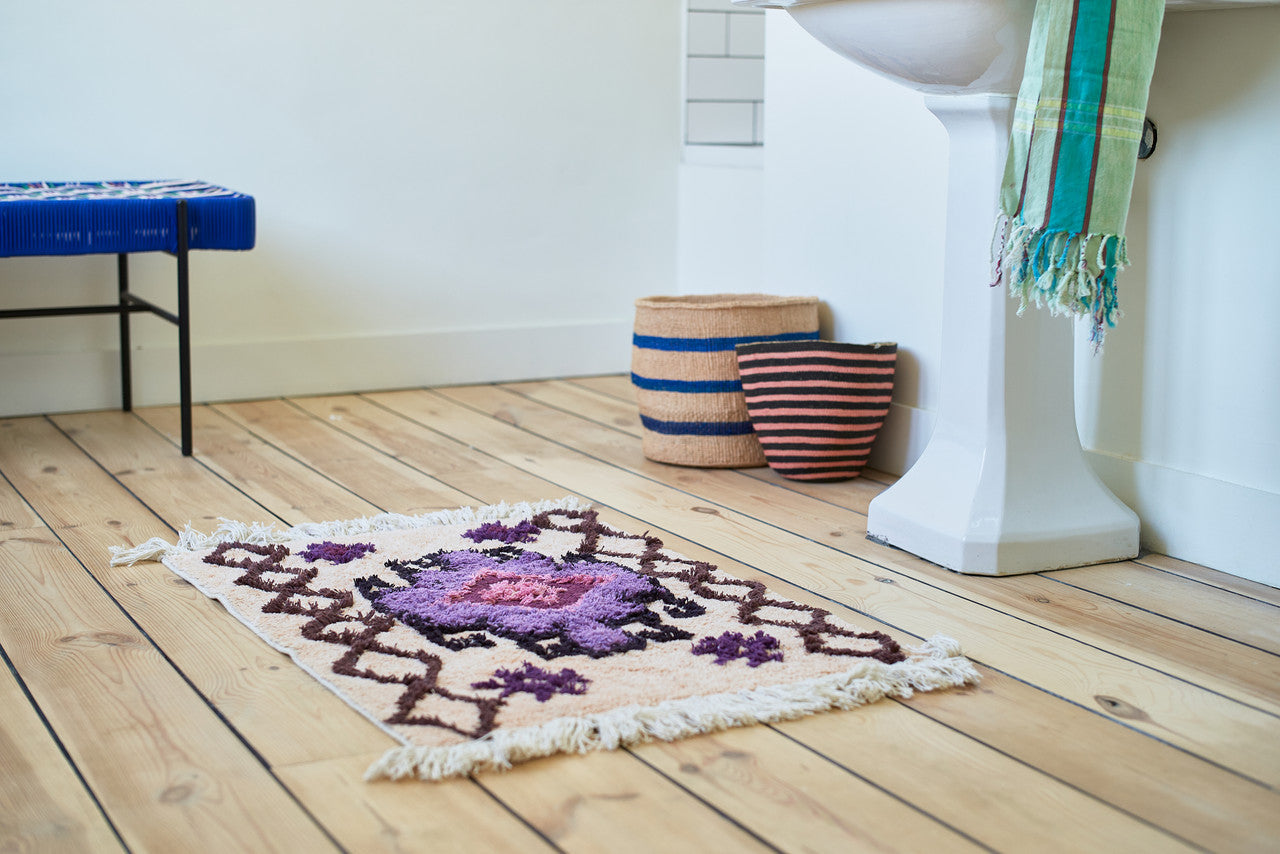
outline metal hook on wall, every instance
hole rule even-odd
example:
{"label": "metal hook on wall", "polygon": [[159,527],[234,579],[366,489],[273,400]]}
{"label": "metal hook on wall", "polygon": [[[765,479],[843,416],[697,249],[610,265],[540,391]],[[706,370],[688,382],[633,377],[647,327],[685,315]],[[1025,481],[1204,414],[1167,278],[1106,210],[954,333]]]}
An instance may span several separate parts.
{"label": "metal hook on wall", "polygon": [[1149,116],[1144,119],[1142,136],[1139,143],[1138,160],[1144,160],[1150,157],[1153,153],[1156,147],[1157,141],[1157,132],[1156,125]]}

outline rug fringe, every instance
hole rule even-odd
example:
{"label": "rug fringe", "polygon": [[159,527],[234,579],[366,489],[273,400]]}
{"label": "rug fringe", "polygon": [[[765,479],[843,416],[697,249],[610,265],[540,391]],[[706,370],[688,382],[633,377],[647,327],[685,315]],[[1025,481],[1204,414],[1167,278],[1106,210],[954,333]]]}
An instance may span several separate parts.
{"label": "rug fringe", "polygon": [[504,770],[521,761],[563,753],[605,750],[655,740],[669,741],[740,726],[789,720],[832,709],[850,709],[888,697],[908,698],[915,692],[974,685],[981,679],[975,667],[960,654],[959,644],[951,638],[935,636],[913,651],[907,661],[891,665],[867,659],[845,672],[803,682],[665,702],[651,707],[627,707],[578,718],[562,718],[519,730],[493,733],[476,740],[445,747],[400,747],[389,750],[366,771],[365,780],[415,778],[425,780],[437,780],[489,770]]}
{"label": "rug fringe", "polygon": [[170,555],[212,548],[223,542],[240,542],[262,545],[285,542],[295,539],[358,535],[372,532],[455,524],[477,524],[556,510],[587,510],[592,505],[573,496],[560,499],[509,504],[505,502],[481,507],[466,507],[412,516],[388,513],[345,521],[321,523],[305,523],[288,528],[262,523],[246,523],[220,518],[218,528],[207,534],[195,531],[189,522],[173,544],[159,537],[131,547],[111,547],[111,566],[130,565],[141,561],[162,560]]}

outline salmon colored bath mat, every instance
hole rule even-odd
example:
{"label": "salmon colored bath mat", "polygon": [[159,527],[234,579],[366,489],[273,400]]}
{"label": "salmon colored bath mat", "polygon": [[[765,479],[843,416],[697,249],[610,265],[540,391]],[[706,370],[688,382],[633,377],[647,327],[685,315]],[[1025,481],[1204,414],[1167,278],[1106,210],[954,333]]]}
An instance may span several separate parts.
{"label": "salmon colored bath mat", "polygon": [[669,740],[735,726],[780,720],[977,681],[977,673],[951,640],[936,637],[917,649],[906,649],[882,632],[860,630],[832,617],[827,611],[774,596],[761,583],[733,578],[710,565],[668,552],[657,538],[615,531],[575,499],[529,505],[501,505],[411,517],[390,514],[348,522],[306,525],[287,530],[228,522],[208,536],[187,529],[175,547],[159,540],[116,552],[113,564],[159,558],[400,742],[369,770],[368,777],[443,779],[557,753],[607,749],[654,739]]}

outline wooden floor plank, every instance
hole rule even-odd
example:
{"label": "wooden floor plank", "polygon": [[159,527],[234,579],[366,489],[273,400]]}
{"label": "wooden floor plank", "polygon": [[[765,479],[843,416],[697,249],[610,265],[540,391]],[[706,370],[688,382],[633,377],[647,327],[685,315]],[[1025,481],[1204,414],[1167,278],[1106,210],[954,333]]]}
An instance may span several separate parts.
{"label": "wooden floor plank", "polygon": [[228,730],[54,537],[0,535],[0,598],[11,604],[0,626],[0,644],[129,847],[160,851],[295,850],[301,843],[316,851],[333,849],[332,844],[242,743]]}
{"label": "wooden floor plank", "polygon": [[1069,703],[1002,673],[983,668],[981,685],[964,696],[943,692],[920,693],[906,702],[911,708],[1025,764],[1048,773],[1070,785],[1209,851],[1266,851],[1280,835],[1280,791],[1249,780],[1228,769],[1114,723],[1087,707]]}
{"label": "wooden floor plank", "polygon": [[1280,588],[1270,586],[1186,561],[1159,554],[1147,553],[1136,559],[1141,564],[1172,574],[1179,575],[1208,585],[1217,587],[1276,606],[1280,606]]}
{"label": "wooden floor plank", "polygon": [[503,383],[493,387],[579,415],[594,422],[637,438],[643,435],[642,423],[634,398],[622,399],[594,391],[578,382],[571,381],[550,382]]}
{"label": "wooden floor plank", "polygon": [[[886,569],[849,554],[833,571],[831,550],[824,545],[728,509],[709,514],[692,508],[689,495],[619,469],[602,472],[598,462],[550,445],[547,440],[454,402],[458,389],[437,394],[409,392],[378,394],[369,398],[427,423],[451,423],[453,431],[471,436],[473,444],[527,472],[546,477],[612,507],[646,506],[649,522],[676,533],[697,529],[703,542],[753,565],[785,567],[789,576],[828,594],[837,578],[843,600],[918,635],[939,632],[959,636],[973,657],[1084,704],[1097,705],[1096,697],[1117,698],[1120,708],[1144,709],[1143,716],[1123,721],[1270,784],[1280,784],[1280,743],[1277,716],[1191,685],[1173,699],[1169,677],[1089,644],[1073,641],[1061,646],[1058,633],[1042,629],[1026,619],[978,604],[968,587],[972,580],[943,571],[896,551],[882,562],[899,571],[892,585],[879,582]],[[985,625],[981,635],[971,631],[975,624]],[[1210,674],[1196,674],[1207,682]]]}
{"label": "wooden floor plank", "polygon": [[[27,465],[21,472],[31,486],[39,489],[42,513],[55,530],[102,521],[115,532],[117,544],[136,545],[155,535],[169,537],[188,524],[200,531],[216,528],[220,517],[233,513],[243,521],[271,524],[277,518],[251,498],[223,483],[206,480],[197,490],[189,479],[200,476],[201,463],[191,459],[173,459],[168,443],[134,413],[111,411],[52,416],[50,424],[92,455],[94,450],[109,451],[109,457],[77,459],[64,456],[65,465],[75,466],[70,474],[52,463],[42,468]],[[96,488],[113,480],[129,492],[135,483],[146,482],[150,490],[142,501],[142,511],[153,505],[178,508],[181,519],[176,524],[160,522],[154,512],[136,512],[129,518],[137,523],[148,519],[146,529],[136,533],[123,528],[117,512],[122,506],[134,509],[117,498],[122,491]],[[34,424],[28,424],[25,429],[30,436],[41,436]],[[80,482],[87,477],[96,489],[83,489]],[[92,497],[96,505],[87,506],[85,497]],[[50,438],[44,444],[54,447]]]}
{"label": "wooden floor plank", "polygon": [[455,779],[430,783],[378,781],[370,783],[363,781],[364,772],[381,754],[369,754],[279,767],[278,774],[302,800],[326,820],[338,841],[350,852],[385,852],[397,854],[452,852],[490,852],[494,854],[554,851],[554,847],[513,813],[506,810],[471,779]]}
{"label": "wooden floor plank", "polygon": [[[910,786],[916,805],[950,824],[969,828],[979,841],[993,849],[1072,852],[1109,849],[1142,851],[1195,849],[1190,844],[1110,808],[1093,797],[1065,786],[1053,785],[1041,771],[1009,760],[994,751],[976,752],[966,736],[937,726],[923,727],[893,704],[875,704],[851,714],[817,715],[779,725],[781,730],[805,741],[820,741],[831,758],[879,780],[890,789]],[[928,774],[921,780],[921,768],[956,770],[956,774]],[[892,749],[872,750],[868,745],[887,745]],[[918,762],[903,762],[902,756],[918,757]],[[983,815],[984,821],[972,822],[974,814]]]}
{"label": "wooden floor plank", "polygon": [[935,817],[812,750],[797,750],[772,727],[756,726],[666,743],[650,743],[633,749],[638,755],[764,837],[785,847],[787,840],[802,840],[814,851],[884,850],[961,852],[983,850],[977,843]]}
{"label": "wooden floor plank", "polygon": [[19,685],[10,669],[0,661],[0,770],[0,851],[28,852],[83,851],[124,851],[118,837]]}
{"label": "wooden floor plank", "polygon": [[[6,479],[0,476],[0,533],[21,530],[43,528],[44,524],[35,512]],[[0,422],[0,443],[4,442],[7,431],[14,428],[6,426],[14,422]]]}
{"label": "wooden floor plank", "polygon": [[66,453],[73,446],[50,421],[42,418],[24,418],[0,421],[0,469],[17,490],[30,500],[45,526],[57,530],[71,527],[90,517],[115,532],[118,541],[132,545],[168,529],[158,524],[151,514],[140,530],[132,531],[125,522],[117,518],[121,506],[118,494],[101,494],[91,489],[82,489],[75,477],[68,477],[63,465],[66,458],[78,471],[103,473],[92,460],[77,452]]}
{"label": "wooden floor plank", "polygon": [[[274,516],[290,525],[376,515],[379,509],[331,481],[325,490],[317,491],[313,488],[318,478],[316,473],[269,445],[257,439],[239,425],[211,407],[197,407],[193,413],[194,430],[198,430],[202,440],[197,453],[201,461],[243,493],[251,495]],[[175,406],[138,409],[138,416],[173,441],[180,437],[180,412]]]}
{"label": "wooden floor plank", "polygon": [[[470,496],[382,454],[351,443],[343,433],[333,429],[322,429],[313,415],[284,401],[261,401],[218,406],[217,410],[274,445],[296,456],[312,469],[344,486],[385,511],[414,515],[448,509],[468,504],[472,500]],[[398,503],[391,507],[375,495],[393,495]]]}
{"label": "wooden floor plank", "polygon": [[1168,573],[1137,563],[1127,562],[1114,565],[1081,567],[1044,574],[1044,578],[1102,595],[1158,615],[1275,655],[1280,655],[1280,607],[1182,576]]}
{"label": "wooden floor plank", "polygon": [[[563,754],[521,765],[507,772],[480,775],[481,782],[561,849],[570,852],[634,852],[638,854],[669,850],[755,852],[771,851],[769,846],[728,821],[632,757],[615,751],[572,755]],[[622,774],[616,773],[623,755],[638,770]]]}
{"label": "wooden floor plank", "polygon": [[561,499],[568,493],[564,488],[511,468],[471,449],[464,444],[422,427],[358,396],[328,396],[295,399],[290,402],[303,410],[315,415],[352,439],[372,447],[430,477],[448,483],[451,487],[472,497],[472,504],[488,504],[506,500],[540,501]]}
{"label": "wooden floor plank", "polygon": [[613,397],[633,403],[636,401],[635,387],[627,375],[613,374],[593,377],[575,377],[568,381],[577,386],[595,391],[600,394]]}

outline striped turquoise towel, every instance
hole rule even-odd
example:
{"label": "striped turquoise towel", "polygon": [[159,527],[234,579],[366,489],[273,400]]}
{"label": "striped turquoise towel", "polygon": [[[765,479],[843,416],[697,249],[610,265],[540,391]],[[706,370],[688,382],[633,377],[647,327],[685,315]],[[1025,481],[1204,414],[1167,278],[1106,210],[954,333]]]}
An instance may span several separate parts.
{"label": "striped turquoise towel", "polygon": [[1128,263],[1124,231],[1164,9],[1164,0],[1037,0],[1024,77],[1018,96],[1003,184],[993,257],[996,286],[1005,280],[1025,311],[1028,303],[1092,318],[1094,346],[1098,346],[1118,315],[1115,274]]}

